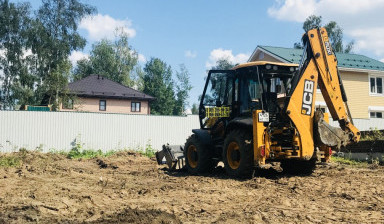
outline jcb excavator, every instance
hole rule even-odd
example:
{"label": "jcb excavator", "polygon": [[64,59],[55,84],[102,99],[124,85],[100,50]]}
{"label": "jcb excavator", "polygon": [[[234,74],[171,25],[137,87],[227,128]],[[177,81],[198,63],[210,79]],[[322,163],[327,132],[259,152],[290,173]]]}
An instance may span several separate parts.
{"label": "jcb excavator", "polygon": [[[360,134],[358,130],[353,124],[347,103],[347,97],[337,67],[337,60],[330,44],[326,30],[322,28],[316,28],[305,33],[302,38],[304,49],[302,59],[299,65],[261,61],[242,64],[237,66],[230,70],[210,70],[207,77],[199,108],[200,128],[192,130],[193,134],[188,138],[183,149],[186,169],[192,174],[208,172],[217,165],[219,161],[223,161],[225,170],[230,176],[237,177],[250,176],[255,168],[262,167],[268,162],[280,162],[283,170],[300,170],[304,172],[310,172],[314,168],[316,160],[320,159],[326,161],[330,158],[332,151],[352,142],[359,142]],[[319,110],[315,111],[315,100],[316,90],[318,85],[333,119],[339,121],[340,129],[327,125],[328,116]]]}

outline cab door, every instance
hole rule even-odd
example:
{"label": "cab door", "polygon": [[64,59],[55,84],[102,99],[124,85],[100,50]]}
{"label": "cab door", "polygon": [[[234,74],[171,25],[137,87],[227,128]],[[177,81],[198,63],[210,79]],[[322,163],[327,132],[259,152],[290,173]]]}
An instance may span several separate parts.
{"label": "cab door", "polygon": [[201,99],[199,109],[200,125],[202,129],[212,129],[218,121],[223,121],[227,120],[231,118],[232,108],[235,95],[234,74],[234,70],[210,70],[208,74],[204,90]]}

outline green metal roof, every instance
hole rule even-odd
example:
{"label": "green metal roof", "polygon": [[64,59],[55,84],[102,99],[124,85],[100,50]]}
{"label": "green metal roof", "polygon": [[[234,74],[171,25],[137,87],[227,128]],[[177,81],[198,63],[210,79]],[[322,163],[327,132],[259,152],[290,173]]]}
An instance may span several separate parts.
{"label": "green metal roof", "polygon": [[[336,52],[336,56],[338,60],[338,66],[342,68],[365,69],[369,70],[373,70],[384,71],[384,63],[366,56],[357,54],[337,53]],[[281,47],[263,46],[257,46],[261,49],[288,62],[295,63],[299,64],[302,55],[303,49],[285,48]]]}

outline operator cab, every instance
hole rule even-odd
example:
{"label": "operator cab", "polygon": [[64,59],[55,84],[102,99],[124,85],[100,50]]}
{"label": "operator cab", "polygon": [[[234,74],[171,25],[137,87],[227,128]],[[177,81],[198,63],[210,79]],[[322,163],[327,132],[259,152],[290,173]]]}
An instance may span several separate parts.
{"label": "operator cab", "polygon": [[[284,98],[288,95],[290,87],[290,82],[294,74],[297,70],[298,65],[272,62],[259,61],[257,62],[252,62],[239,65],[230,70],[210,70],[207,79],[199,107],[200,124],[202,129],[212,130],[213,134],[217,133],[222,135],[227,123],[233,119],[252,118],[252,110],[263,110],[269,113],[272,119],[284,108]],[[214,130],[220,127],[219,131]]]}

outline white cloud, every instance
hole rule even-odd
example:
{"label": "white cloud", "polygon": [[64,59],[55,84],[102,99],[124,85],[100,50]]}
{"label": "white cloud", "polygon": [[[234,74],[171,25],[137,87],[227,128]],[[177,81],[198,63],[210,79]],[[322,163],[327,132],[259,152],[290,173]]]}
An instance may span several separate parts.
{"label": "white cloud", "polygon": [[234,55],[233,56],[232,50],[225,50],[221,48],[217,48],[219,49],[215,49],[210,52],[209,60],[206,63],[206,67],[209,68],[215,66],[217,61],[222,59],[226,59],[233,64],[243,63],[247,61],[249,58],[250,54],[238,53],[240,54]]}
{"label": "white cloud", "polygon": [[271,16],[276,18],[280,20],[284,20],[300,22],[305,20],[308,16],[314,13],[315,9],[315,0],[288,0],[284,1],[278,0],[280,1],[275,1],[275,5],[272,7],[268,9],[268,14]]}
{"label": "white cloud", "polygon": [[89,58],[89,55],[84,53],[80,51],[72,51],[71,55],[69,56],[69,60],[70,60],[73,66],[75,66],[76,65],[78,60],[85,58]]}
{"label": "white cloud", "polygon": [[185,57],[190,58],[196,58],[197,54],[197,52],[195,51],[194,51],[189,50],[185,51]]}
{"label": "white cloud", "polygon": [[336,21],[343,29],[345,37],[355,40],[355,52],[363,51],[370,52],[380,57],[384,56],[384,40],[380,37],[384,36],[384,29],[382,23],[384,17],[382,12],[384,11],[384,0],[299,0],[275,0],[275,4],[267,10],[270,16],[279,20],[299,22],[303,23],[308,16],[313,15],[322,16],[324,25],[325,24],[330,21]]}
{"label": "white cloud", "polygon": [[382,62],[384,62],[384,58],[379,60]]}
{"label": "white cloud", "polygon": [[138,54],[138,61],[142,63],[146,63],[146,61],[147,61],[145,56],[141,54]]}
{"label": "white cloud", "polygon": [[[290,21],[303,22],[309,16],[313,14],[322,16],[331,20],[336,20],[338,23],[340,17],[355,17],[355,20],[364,20],[360,14],[375,11],[380,12],[384,7],[384,0],[336,0],[338,1],[332,0],[275,0],[274,5],[268,9],[268,14],[272,17],[282,20]],[[371,18],[376,16],[371,14]],[[379,13],[376,17],[381,16]]]}
{"label": "white cloud", "polygon": [[96,41],[103,39],[101,38],[114,39],[115,28],[122,28],[123,32],[125,32],[128,36],[132,38],[136,35],[136,30],[132,28],[132,22],[129,20],[123,20],[115,19],[108,15],[97,14],[96,16],[91,16],[84,18],[81,22],[79,27],[88,31],[90,39]]}
{"label": "white cloud", "polygon": [[354,29],[350,31],[348,31],[348,34],[352,36],[355,40],[356,38],[355,48],[357,51],[362,50],[368,50],[375,53],[377,55],[383,56],[384,54],[384,39],[382,38],[384,35],[384,27],[374,27],[376,28],[358,29]]}

